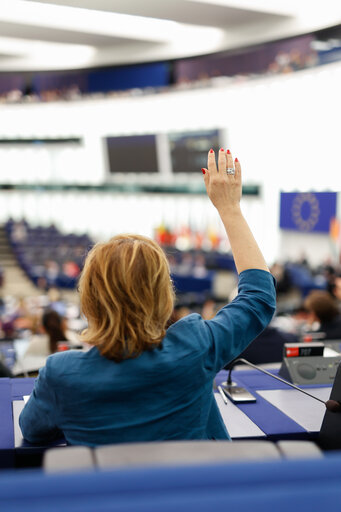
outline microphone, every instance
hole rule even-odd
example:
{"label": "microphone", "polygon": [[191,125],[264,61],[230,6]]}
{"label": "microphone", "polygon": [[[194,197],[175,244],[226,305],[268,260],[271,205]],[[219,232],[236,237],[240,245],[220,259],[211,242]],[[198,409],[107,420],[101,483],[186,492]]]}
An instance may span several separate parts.
{"label": "microphone", "polygon": [[231,376],[232,370],[237,363],[240,362],[245,364],[283,383],[318,401],[324,404],[327,410],[331,412],[341,412],[341,406],[340,402],[333,400],[327,400],[326,402],[309,393],[295,385],[279,377],[274,375],[261,367],[257,366],[243,358],[237,358],[231,362],[228,366],[229,366],[229,372],[227,380],[227,385],[231,386],[232,382],[232,378]]}

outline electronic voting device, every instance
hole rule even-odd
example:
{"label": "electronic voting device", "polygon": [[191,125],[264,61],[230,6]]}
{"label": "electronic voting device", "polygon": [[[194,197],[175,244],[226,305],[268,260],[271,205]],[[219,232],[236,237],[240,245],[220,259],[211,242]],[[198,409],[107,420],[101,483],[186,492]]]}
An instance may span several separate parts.
{"label": "electronic voting device", "polygon": [[279,374],[283,378],[297,385],[310,385],[332,384],[335,378],[336,372],[341,361],[341,355],[329,348],[325,347],[325,343],[319,342],[301,342],[299,343],[285,343],[283,349],[283,359]]}

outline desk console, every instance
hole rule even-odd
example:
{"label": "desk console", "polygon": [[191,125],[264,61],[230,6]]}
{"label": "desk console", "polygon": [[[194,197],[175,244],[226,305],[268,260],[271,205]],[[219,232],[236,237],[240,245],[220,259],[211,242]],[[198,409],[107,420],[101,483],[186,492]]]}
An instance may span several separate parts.
{"label": "desk console", "polygon": [[284,358],[279,373],[279,375],[283,378],[297,385],[304,385],[311,384],[315,385],[328,384],[332,384],[335,378],[336,372],[341,360],[341,353],[340,355],[331,357],[316,356],[298,357]]}

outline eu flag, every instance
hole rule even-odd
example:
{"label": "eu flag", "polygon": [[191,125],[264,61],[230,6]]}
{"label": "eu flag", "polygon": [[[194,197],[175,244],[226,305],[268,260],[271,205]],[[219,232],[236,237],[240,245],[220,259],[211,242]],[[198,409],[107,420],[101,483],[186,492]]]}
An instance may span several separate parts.
{"label": "eu flag", "polygon": [[331,192],[309,192],[307,193],[281,193],[280,208],[280,228],[289,230],[293,230],[303,232],[312,232],[329,233],[331,219],[336,216],[337,193]]}

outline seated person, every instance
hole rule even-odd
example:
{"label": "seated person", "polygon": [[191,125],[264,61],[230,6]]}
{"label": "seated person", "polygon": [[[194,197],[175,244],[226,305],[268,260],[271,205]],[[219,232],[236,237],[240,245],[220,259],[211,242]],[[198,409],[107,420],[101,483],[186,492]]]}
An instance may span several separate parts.
{"label": "seated person", "polygon": [[198,314],[189,314],[166,329],[166,325],[173,311],[174,295],[167,258],[157,242],[143,236],[128,234],[117,235],[107,242],[96,244],[88,254],[79,284],[81,309],[89,324],[82,337],[92,348],[86,352],[72,350],[51,355],[40,372],[32,393],[20,416],[19,422],[24,438],[33,444],[46,442],[63,433],[68,443],[91,446],[114,443],[163,440],[206,439],[229,439],[229,435],[221,416],[213,394],[213,382],[217,373],[234,358],[264,329],[273,316],[276,304],[274,280],[239,208],[242,188],[240,163],[236,160],[234,175],[232,157],[229,151],[219,150],[218,166],[212,149],[208,155],[208,169],[203,170],[207,193],[217,209],[228,235],[239,277],[239,293],[233,301],[222,308],[212,320],[205,320]]}
{"label": "seated person", "polygon": [[66,341],[72,345],[78,346],[80,343],[78,336],[72,331],[67,330],[66,319],[61,316],[54,310],[46,310],[42,317],[42,329],[45,334],[39,335],[34,335],[31,339],[24,356],[30,356],[34,355],[45,356],[45,357],[58,351],[58,342]]}
{"label": "seated person", "polygon": [[0,362],[0,378],[7,377],[12,378],[13,376],[13,375],[10,369],[1,361]]}
{"label": "seated person", "polygon": [[332,283],[330,285],[330,292],[334,298],[338,301],[338,306],[340,311],[341,303],[341,276],[339,275],[335,275],[335,276]]}
{"label": "seated person", "polygon": [[304,302],[304,306],[308,314],[307,319],[307,323],[308,329],[325,334],[324,339],[341,339],[341,317],[336,300],[334,298],[329,292],[321,290],[314,290],[309,293]]}
{"label": "seated person", "polygon": [[46,360],[48,356],[58,351],[59,343],[64,341],[63,350],[70,348],[80,348],[84,345],[80,342],[78,335],[73,331],[68,330],[66,324],[66,319],[62,317],[54,310],[46,310],[43,314],[39,330],[44,332],[41,334],[33,334],[29,341],[27,348],[22,357],[18,358],[12,370],[13,374],[16,376],[26,375],[35,376],[40,368],[45,365]]}
{"label": "seated person", "polygon": [[271,272],[276,279],[277,283],[276,289],[277,289],[277,295],[286,294],[291,291],[293,287],[289,272],[283,264],[276,262],[271,267]]}

